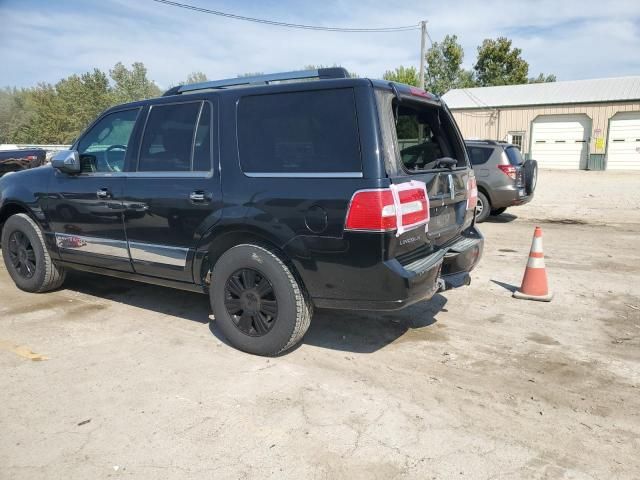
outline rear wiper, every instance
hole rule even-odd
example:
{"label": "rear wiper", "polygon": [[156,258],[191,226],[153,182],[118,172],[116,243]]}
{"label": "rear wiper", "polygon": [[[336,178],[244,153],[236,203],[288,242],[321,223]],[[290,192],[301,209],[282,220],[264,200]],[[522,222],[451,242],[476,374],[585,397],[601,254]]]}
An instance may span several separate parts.
{"label": "rear wiper", "polygon": [[450,157],[444,157],[437,160],[436,159],[435,167],[438,168],[446,168],[453,169],[453,167],[457,166],[458,162],[457,160]]}

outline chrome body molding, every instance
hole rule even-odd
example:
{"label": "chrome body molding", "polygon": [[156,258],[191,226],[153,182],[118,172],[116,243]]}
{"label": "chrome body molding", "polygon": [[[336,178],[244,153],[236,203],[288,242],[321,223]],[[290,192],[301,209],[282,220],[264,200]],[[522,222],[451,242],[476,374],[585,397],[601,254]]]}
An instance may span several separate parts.
{"label": "chrome body molding", "polygon": [[167,265],[184,268],[186,267],[189,249],[186,248],[130,241],[117,240],[69,234],[56,233],[55,237],[57,246],[61,252],[78,252],[96,255],[114,257],[139,263],[151,263]]}
{"label": "chrome body molding", "polygon": [[363,172],[291,172],[287,173],[275,172],[243,172],[245,176],[257,178],[363,178]]}
{"label": "chrome body molding", "polygon": [[126,241],[68,234],[56,233],[56,244],[61,251],[79,252],[120,258],[129,259],[129,254]]}
{"label": "chrome body molding", "polygon": [[152,244],[130,241],[129,246],[132,262],[141,262],[156,263],[186,268],[188,249],[186,248]]}

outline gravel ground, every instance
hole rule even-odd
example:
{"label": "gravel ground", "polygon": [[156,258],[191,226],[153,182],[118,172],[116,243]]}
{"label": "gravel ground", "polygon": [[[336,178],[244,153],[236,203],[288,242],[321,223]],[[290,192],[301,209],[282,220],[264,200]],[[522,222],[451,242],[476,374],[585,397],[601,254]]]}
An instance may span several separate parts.
{"label": "gravel ground", "polygon": [[[487,249],[469,287],[437,295],[433,300],[396,313],[318,311],[301,347],[275,360],[250,356],[231,349],[217,331],[204,296],[85,274],[73,274],[62,291],[41,295],[26,294],[14,288],[2,264],[0,271],[0,479],[103,478],[283,478],[554,479],[640,479],[640,259],[640,175],[604,172],[542,172],[535,201],[482,224]],[[547,268],[555,299],[549,304],[511,299],[511,291],[521,280],[535,224],[543,227]]]}

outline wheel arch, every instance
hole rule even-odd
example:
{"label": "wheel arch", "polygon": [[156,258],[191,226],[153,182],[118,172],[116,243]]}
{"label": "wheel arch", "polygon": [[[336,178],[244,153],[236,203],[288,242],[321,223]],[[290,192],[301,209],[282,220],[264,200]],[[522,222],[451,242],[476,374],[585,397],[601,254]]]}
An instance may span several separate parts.
{"label": "wheel arch", "polygon": [[478,190],[484,194],[487,198],[489,200],[490,206],[493,204],[493,201],[490,194],[489,193],[489,189],[484,185],[478,185]]}
{"label": "wheel arch", "polygon": [[41,226],[37,219],[32,213],[28,207],[21,203],[16,201],[7,201],[0,209],[0,236],[6,220],[13,215],[20,213],[25,213],[31,218],[41,227]]}
{"label": "wheel arch", "polygon": [[253,243],[273,250],[277,253],[290,269],[302,287],[306,289],[302,277],[296,268],[293,261],[285,251],[284,245],[276,238],[263,230],[244,225],[238,225],[234,226],[225,226],[217,229],[208,236],[207,242],[200,247],[196,253],[196,260],[194,263],[194,279],[201,282],[205,285],[208,284],[209,275],[211,270],[219,258],[232,247],[245,243]]}

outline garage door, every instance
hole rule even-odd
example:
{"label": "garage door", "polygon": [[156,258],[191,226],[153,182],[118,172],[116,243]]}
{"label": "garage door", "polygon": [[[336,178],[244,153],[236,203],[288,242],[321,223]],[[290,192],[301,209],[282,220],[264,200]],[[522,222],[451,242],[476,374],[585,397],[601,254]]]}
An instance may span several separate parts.
{"label": "garage door", "polygon": [[611,170],[640,170],[640,112],[618,113],[611,119],[608,138],[607,163],[606,169]]}
{"label": "garage door", "polygon": [[537,161],[540,168],[561,169],[573,169],[586,168],[591,127],[591,120],[585,115],[551,115],[537,117],[533,122],[532,134],[531,157]]}

